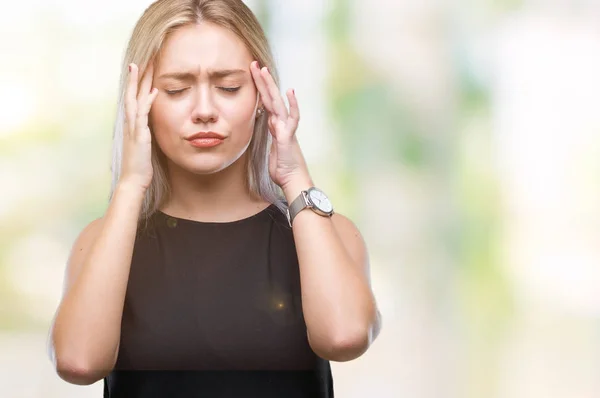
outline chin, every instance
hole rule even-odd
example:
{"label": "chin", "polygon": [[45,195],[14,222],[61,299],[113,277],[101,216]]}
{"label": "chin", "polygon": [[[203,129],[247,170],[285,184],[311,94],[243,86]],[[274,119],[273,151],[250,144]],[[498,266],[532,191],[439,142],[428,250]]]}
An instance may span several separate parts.
{"label": "chin", "polygon": [[169,148],[169,150],[163,152],[173,166],[187,171],[194,174],[203,175],[215,174],[224,170],[237,162],[243,161],[251,140],[249,138],[243,147],[231,148],[222,148],[223,150],[217,150],[213,151],[209,150],[200,152],[190,153],[179,148]]}
{"label": "chin", "polygon": [[217,173],[227,168],[237,161],[240,157],[224,157],[223,154],[202,154],[199,156],[194,156],[189,159],[187,159],[179,166],[195,174],[204,175]]}

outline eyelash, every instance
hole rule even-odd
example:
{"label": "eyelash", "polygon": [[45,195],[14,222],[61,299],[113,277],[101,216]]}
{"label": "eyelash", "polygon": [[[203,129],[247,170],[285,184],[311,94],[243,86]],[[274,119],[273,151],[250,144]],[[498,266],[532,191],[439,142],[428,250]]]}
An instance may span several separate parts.
{"label": "eyelash", "polygon": [[[217,87],[220,89],[226,92],[231,93],[238,91],[241,87],[241,86],[237,87],[233,87],[231,88],[225,87]],[[165,92],[169,95],[176,95],[181,93],[187,89],[182,89],[180,90],[165,90]]]}

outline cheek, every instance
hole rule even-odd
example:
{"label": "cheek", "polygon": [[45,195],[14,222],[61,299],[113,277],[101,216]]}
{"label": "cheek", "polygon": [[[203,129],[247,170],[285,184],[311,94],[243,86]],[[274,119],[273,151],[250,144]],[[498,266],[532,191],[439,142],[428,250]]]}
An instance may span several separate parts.
{"label": "cheek", "polygon": [[248,128],[252,126],[254,121],[255,105],[256,98],[247,94],[232,101],[224,101],[219,108],[219,117],[225,120],[234,131],[240,128]]}
{"label": "cheek", "polygon": [[148,118],[149,122],[153,127],[158,128],[163,124],[164,120],[164,115],[167,113],[164,108],[165,107],[163,103],[161,103],[160,99],[156,98],[153,103],[149,113]]}
{"label": "cheek", "polygon": [[149,115],[149,127],[151,127],[154,141],[164,152],[169,152],[169,148],[173,146],[173,142],[175,139],[173,132],[179,131],[181,123],[177,124],[177,120],[181,119],[176,113],[177,110],[168,104],[167,101],[159,101],[158,97],[153,104],[152,108]]}
{"label": "cheek", "polygon": [[177,131],[180,126],[183,115],[183,110],[179,107],[175,106],[167,100],[156,98],[152,106],[149,116],[149,120],[152,125],[154,134],[163,135],[170,131]]}

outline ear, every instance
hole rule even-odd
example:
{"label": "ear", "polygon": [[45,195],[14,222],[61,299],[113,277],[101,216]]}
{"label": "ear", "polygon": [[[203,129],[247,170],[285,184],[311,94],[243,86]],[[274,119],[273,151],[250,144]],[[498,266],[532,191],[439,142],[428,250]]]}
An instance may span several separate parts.
{"label": "ear", "polygon": [[264,115],[265,111],[264,106],[263,108],[262,102],[259,102],[256,109],[255,115],[255,119],[259,119],[260,117]]}

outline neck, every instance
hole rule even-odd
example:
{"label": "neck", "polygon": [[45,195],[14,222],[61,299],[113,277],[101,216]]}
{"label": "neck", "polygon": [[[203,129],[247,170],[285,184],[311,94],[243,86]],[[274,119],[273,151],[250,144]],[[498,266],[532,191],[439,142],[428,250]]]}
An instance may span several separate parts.
{"label": "neck", "polygon": [[171,193],[166,203],[161,207],[161,211],[171,215],[190,219],[212,221],[228,221],[243,218],[260,210],[268,205],[268,203],[252,194],[247,187],[246,158],[246,152],[235,162],[223,170],[210,174],[196,174],[182,168],[170,162],[168,166],[168,178],[171,189]]}

